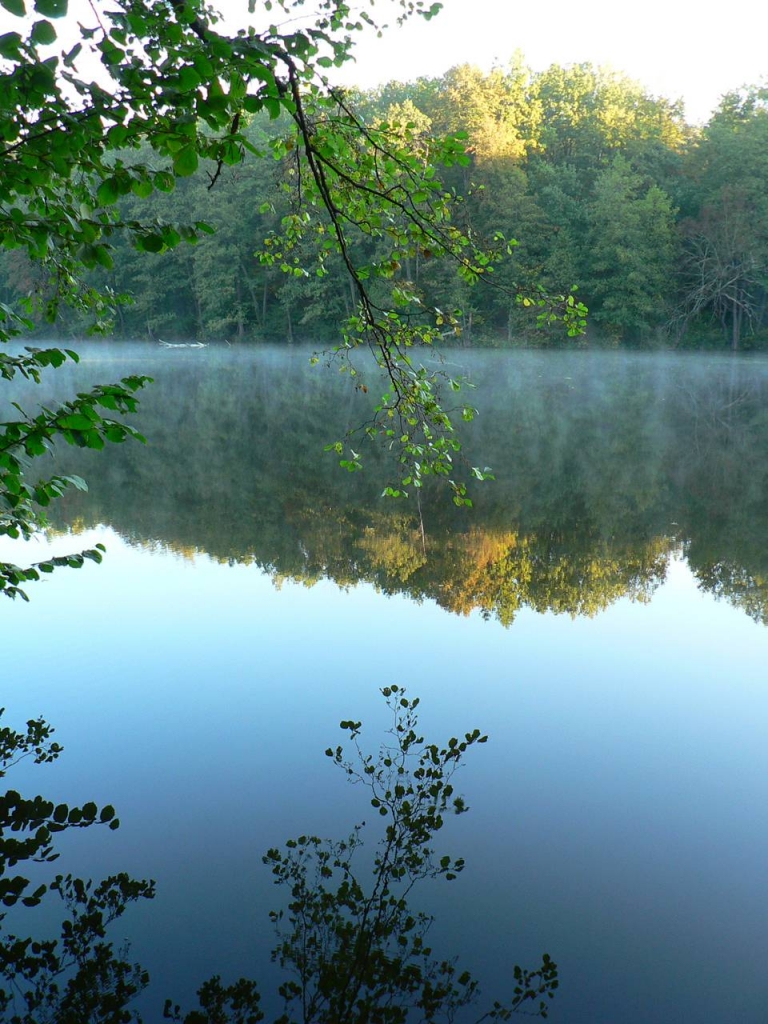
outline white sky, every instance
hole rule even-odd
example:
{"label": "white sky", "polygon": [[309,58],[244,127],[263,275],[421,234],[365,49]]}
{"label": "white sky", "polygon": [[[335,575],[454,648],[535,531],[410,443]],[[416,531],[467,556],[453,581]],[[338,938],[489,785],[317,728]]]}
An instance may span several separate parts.
{"label": "white sky", "polygon": [[[342,82],[367,87],[392,79],[407,80],[423,75],[439,75],[458,63],[471,63],[488,70],[495,62],[504,65],[518,47],[533,70],[542,70],[553,63],[570,64],[585,62],[609,66],[641,82],[651,93],[673,99],[683,98],[689,121],[705,121],[723,93],[745,84],[757,84],[768,78],[768,2],[764,0],[734,0],[727,4],[704,0],[646,0],[642,5],[606,0],[550,0],[536,4],[514,0],[445,0],[442,12],[428,23],[413,18],[403,29],[391,28],[380,40],[373,37],[358,46],[357,66],[343,72]],[[221,0],[225,11],[241,0]]]}
{"label": "white sky", "polygon": [[[571,64],[586,62],[624,72],[655,95],[684,100],[688,121],[705,121],[723,93],[746,84],[768,83],[768,0],[732,0],[728,4],[709,0],[644,0],[643,6],[608,0],[548,0],[534,5],[530,0],[443,0],[443,11],[429,22],[413,17],[401,29],[394,25],[378,40],[374,33],[360,34],[356,63],[331,76],[341,84],[370,87],[392,80],[408,81],[422,75],[438,76],[457,64],[471,63],[487,71],[495,63],[504,66],[518,48],[534,71],[543,70],[552,63]],[[230,26],[247,22],[247,0],[212,0]],[[75,21],[94,22],[85,0],[70,0],[69,29],[75,30]],[[255,19],[261,28],[271,16],[280,21],[279,13],[265,14],[262,0],[257,0]],[[397,7],[386,0],[375,0],[374,13],[381,19]],[[0,8],[0,31],[16,26],[16,19]],[[352,0],[353,9],[368,0]],[[307,0],[305,10],[310,14],[313,2]]]}

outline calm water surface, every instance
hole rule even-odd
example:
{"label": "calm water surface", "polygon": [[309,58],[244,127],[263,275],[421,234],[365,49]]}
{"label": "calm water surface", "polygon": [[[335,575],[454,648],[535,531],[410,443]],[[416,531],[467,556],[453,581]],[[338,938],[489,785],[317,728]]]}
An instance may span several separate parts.
{"label": "calm water surface", "polygon": [[[4,661],[2,701],[14,723],[42,713],[54,724],[66,754],[55,767],[18,771],[15,783],[69,801],[113,802],[124,824],[118,832],[68,836],[61,869],[101,876],[118,869],[157,879],[159,896],[118,925],[154,981],[141,1006],[156,1021],[166,995],[188,1004],[196,983],[216,972],[228,981],[247,973],[271,986],[269,909],[281,905],[260,854],[301,831],[339,837],[367,816],[367,801],[323,756],[344,717],[361,719],[374,748],[388,724],[378,688],[397,681],[422,698],[424,732],[437,741],[477,726],[490,734],[489,744],[473,752],[459,782],[472,810],[446,828],[444,847],[468,861],[458,882],[424,888],[420,904],[437,917],[431,939],[441,954],[458,953],[491,998],[506,996],[512,963],[534,964],[545,950],[560,964],[561,987],[549,1020],[569,1024],[768,1021],[768,741],[768,544],[768,361],[582,354],[451,354],[478,382],[479,415],[468,446],[498,477],[477,492],[474,511],[455,510],[441,494],[425,494],[421,509],[378,499],[388,467],[372,455],[369,474],[343,475],[318,450],[366,415],[359,398],[330,372],[308,369],[302,352],[89,348],[77,379],[58,373],[62,390],[139,371],[156,376],[137,422],[151,442],[98,455],[62,451],[61,467],[88,476],[90,493],[70,496],[50,545],[61,552],[102,540],[109,549],[103,566],[56,574],[30,590],[31,603],[0,606]],[[41,543],[11,557],[35,560],[49,549]]]}

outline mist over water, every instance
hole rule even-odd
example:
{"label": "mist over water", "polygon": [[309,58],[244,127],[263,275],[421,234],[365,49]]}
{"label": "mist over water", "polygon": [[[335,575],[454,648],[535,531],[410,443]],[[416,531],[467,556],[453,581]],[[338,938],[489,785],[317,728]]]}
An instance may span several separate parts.
{"label": "mist over water", "polygon": [[683,554],[701,588],[733,602],[758,621],[765,621],[768,517],[764,457],[767,445],[768,361],[594,353],[446,353],[446,371],[465,374],[478,386],[467,394],[480,410],[476,421],[463,429],[464,451],[455,475],[469,477],[469,465],[491,466],[497,480],[473,487],[474,509],[456,510],[437,481],[428,481],[418,503],[381,500],[383,486],[401,476],[380,447],[357,438],[367,470],[349,475],[323,447],[369,420],[378,381],[368,375],[369,397],[326,366],[309,367],[308,352],[278,350],[164,350],[150,347],[113,349],[98,345],[72,380],[60,371],[55,383],[63,394],[80,380],[141,370],[155,376],[134,421],[150,444],[114,447],[107,456],[62,447],[60,465],[89,479],[90,493],[66,496],[61,524],[110,525],[128,540],[205,553],[224,561],[257,563],[276,577],[372,582],[386,591],[432,598],[452,611],[479,609],[509,624],[519,606],[589,615],[625,595],[646,600],[664,578],[671,557]]}
{"label": "mist over water", "polygon": [[[302,832],[342,836],[369,811],[359,792],[335,775],[321,751],[338,741],[338,720],[354,716],[377,747],[384,719],[377,688],[398,681],[422,697],[424,733],[437,741],[478,726],[491,735],[459,780],[472,811],[447,829],[446,847],[468,861],[457,883],[425,889],[423,903],[436,917],[432,941],[478,974],[489,999],[506,995],[511,963],[533,964],[544,949],[561,965],[561,987],[549,1019],[576,1024],[763,1021],[768,1006],[765,861],[768,746],[765,742],[768,585],[768,360],[585,353],[446,353],[450,373],[464,369],[476,383],[477,420],[463,434],[468,460],[493,467],[497,480],[475,487],[473,510],[456,510],[440,487],[427,487],[419,505],[379,498],[392,467],[373,450],[363,474],[344,474],[321,448],[370,416],[365,395],[300,351],[86,346],[81,367],[14,396],[25,407],[86,386],[140,371],[156,377],[134,422],[150,441],[96,453],[61,450],[55,468],[87,477],[89,493],[69,494],[55,513],[55,550],[73,550],[103,538],[109,550],[103,566],[56,574],[30,590],[31,604],[0,607],[9,642],[3,702],[14,721],[42,713],[56,726],[66,754],[57,766],[21,778],[54,798],[115,803],[124,825],[116,834],[72,836],[66,869],[100,876],[115,869],[158,878],[159,899],[124,919],[136,955],[154,977],[144,1005],[156,1013],[166,996],[182,1001],[209,975],[266,977],[272,936],[265,912],[280,900],[259,860],[264,849]],[[27,546],[14,560],[37,560]]]}

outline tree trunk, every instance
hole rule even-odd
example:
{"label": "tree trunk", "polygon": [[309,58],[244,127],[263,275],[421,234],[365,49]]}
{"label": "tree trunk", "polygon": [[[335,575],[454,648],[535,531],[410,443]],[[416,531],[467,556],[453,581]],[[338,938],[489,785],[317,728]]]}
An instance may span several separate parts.
{"label": "tree trunk", "polygon": [[242,341],[245,335],[245,318],[242,300],[242,285],[241,278],[239,275],[236,280],[237,319],[237,336],[239,341]]}
{"label": "tree trunk", "polygon": [[741,308],[735,297],[732,301],[732,330],[731,347],[734,352],[739,350],[739,346],[741,327]]}
{"label": "tree trunk", "polygon": [[248,266],[241,253],[239,256],[239,263],[243,282],[244,282],[250,298],[251,310],[251,315],[254,322],[258,322],[259,304],[255,288],[255,283],[251,277]]}

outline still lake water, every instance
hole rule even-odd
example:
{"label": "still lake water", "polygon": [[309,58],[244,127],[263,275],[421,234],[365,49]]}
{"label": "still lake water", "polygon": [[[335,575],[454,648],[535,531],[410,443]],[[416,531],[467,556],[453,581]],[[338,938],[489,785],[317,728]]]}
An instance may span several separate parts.
{"label": "still lake water", "polygon": [[[117,927],[154,979],[141,1004],[148,1020],[158,1020],[166,996],[189,1004],[196,984],[213,974],[263,978],[267,1007],[275,1010],[269,910],[281,904],[260,854],[302,832],[341,837],[369,814],[364,792],[347,785],[322,752],[339,740],[339,719],[359,718],[374,748],[388,722],[378,688],[397,681],[422,698],[422,727],[435,742],[478,726],[491,738],[471,755],[458,783],[472,810],[446,828],[440,848],[465,857],[468,867],[455,883],[425,887],[416,903],[435,915],[433,945],[475,972],[489,1001],[507,994],[511,964],[535,965],[544,950],[559,963],[561,986],[549,1018],[557,1024],[756,1024],[768,1018],[768,360],[572,353],[449,353],[453,371],[465,367],[477,381],[480,414],[467,440],[472,457],[493,466],[498,480],[477,489],[475,510],[456,510],[438,493],[423,496],[421,525],[416,507],[378,499],[387,466],[373,458],[367,474],[344,475],[319,449],[366,415],[358,394],[323,367],[311,370],[302,351],[177,350],[89,345],[77,375],[53,373],[62,396],[81,384],[143,371],[157,378],[135,422],[151,440],[98,454],[63,451],[60,466],[88,477],[90,493],[68,496],[50,546],[59,553],[103,540],[109,552],[102,566],[59,572],[29,589],[31,602],[0,606],[4,703],[10,724],[41,713],[54,724],[66,754],[55,767],[18,770],[13,783],[60,800],[116,804],[123,828],[69,836],[58,869],[99,876],[119,870],[158,880],[158,899],[127,914]],[[39,542],[0,555],[37,561],[49,548]]]}

